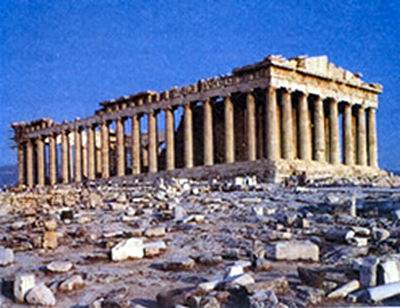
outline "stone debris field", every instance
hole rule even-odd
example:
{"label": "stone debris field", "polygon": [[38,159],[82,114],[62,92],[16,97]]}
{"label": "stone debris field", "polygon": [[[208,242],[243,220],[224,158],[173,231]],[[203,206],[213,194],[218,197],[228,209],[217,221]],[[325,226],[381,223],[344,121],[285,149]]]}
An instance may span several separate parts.
{"label": "stone debris field", "polygon": [[206,307],[288,307],[374,305],[400,305],[400,189],[392,187],[361,186],[349,183],[299,186],[288,183],[284,185],[258,183],[255,177],[237,177],[231,180],[193,181],[182,179],[158,180],[142,184],[124,182],[35,189],[30,192],[7,191],[0,194],[0,307],[48,306],[61,307]]}

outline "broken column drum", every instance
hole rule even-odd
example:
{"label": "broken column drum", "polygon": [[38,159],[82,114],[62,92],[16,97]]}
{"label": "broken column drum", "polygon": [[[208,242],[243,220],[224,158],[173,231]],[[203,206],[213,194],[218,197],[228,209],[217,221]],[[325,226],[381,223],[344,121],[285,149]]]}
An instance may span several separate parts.
{"label": "broken column drum", "polygon": [[212,78],[179,88],[175,87],[163,92],[147,91],[103,102],[93,116],[68,122],[56,123],[52,119],[44,118],[29,122],[17,122],[12,124],[18,159],[18,181],[21,186],[30,187],[107,179],[112,177],[166,175],[202,178],[215,174],[230,176],[255,173],[287,176],[295,172],[317,173],[323,171],[332,174],[345,170],[347,175],[359,171],[370,173],[379,171],[378,162],[376,110],[378,106],[378,96],[382,91],[382,85],[364,82],[359,75],[339,67],[329,61],[327,56],[286,58],[271,55],[257,63],[233,69],[232,73],[226,76]]}

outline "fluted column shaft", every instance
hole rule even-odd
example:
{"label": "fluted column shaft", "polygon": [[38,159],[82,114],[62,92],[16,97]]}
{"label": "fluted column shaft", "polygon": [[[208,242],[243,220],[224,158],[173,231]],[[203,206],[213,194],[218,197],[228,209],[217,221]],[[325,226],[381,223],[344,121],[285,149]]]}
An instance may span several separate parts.
{"label": "fluted column shaft", "polygon": [[69,158],[68,160],[69,152],[69,148],[67,132],[63,131],[61,134],[61,139],[62,139],[61,143],[62,143],[61,147],[62,147],[62,173],[62,180],[63,184],[65,184],[69,183]]}
{"label": "fluted column shaft", "polygon": [[204,165],[209,166],[213,165],[214,164],[214,160],[213,137],[213,129],[212,108],[210,100],[211,99],[208,99],[204,101],[203,108],[203,133],[204,155]]}
{"label": "fluted column shaft", "polygon": [[191,105],[187,103],[184,107],[184,134],[185,138],[184,143],[184,158],[185,168],[192,168],[193,166],[193,121]]}
{"label": "fluted column shaft", "polygon": [[124,127],[124,118],[120,118],[116,120],[116,124],[117,144],[117,176],[124,176],[125,174],[125,147],[124,134],[125,136]]}
{"label": "fluted column shaft", "polygon": [[141,143],[140,138],[140,122],[139,115],[136,114],[132,116],[132,173],[135,174],[140,174],[140,148]]}
{"label": "fluted column shaft", "polygon": [[358,164],[363,166],[367,165],[367,160],[366,129],[366,124],[365,111],[364,107],[360,107],[358,108],[357,119],[357,156]]}
{"label": "fluted column shaft", "polygon": [[335,164],[339,164],[340,160],[339,145],[339,127],[338,120],[339,122],[338,113],[338,104],[336,100],[332,99],[329,102],[329,128],[330,138],[329,142],[330,154],[330,163]]}
{"label": "fluted column shaft", "polygon": [[232,101],[231,96],[226,96],[224,100],[224,110],[225,118],[224,116],[225,122],[225,162],[228,163],[232,163],[235,161],[234,142],[234,107]]}
{"label": "fluted column shaft", "polygon": [[314,154],[315,160],[321,162],[325,161],[325,130],[324,117],[323,102],[321,98],[317,97],[314,103],[314,134],[315,138],[314,149]]}
{"label": "fluted column shaft", "polygon": [[81,182],[82,180],[82,147],[81,134],[81,130],[79,127],[75,129],[74,133],[75,153],[75,182]]}
{"label": "fluted column shaft", "polygon": [[378,167],[378,162],[377,143],[377,139],[376,118],[376,109],[372,107],[368,109],[368,149],[369,165],[373,167]]}
{"label": "fluted column shaft", "polygon": [[149,172],[153,173],[157,172],[158,168],[157,155],[157,131],[156,120],[156,116],[154,112],[152,112],[148,114],[148,156]]}
{"label": "fluted column shaft", "polygon": [[36,139],[36,143],[37,163],[37,173],[38,185],[40,186],[44,186],[45,184],[45,167],[44,148],[44,143],[43,139],[40,137]]}
{"label": "fluted column shaft", "polygon": [[95,180],[96,177],[95,172],[95,134],[94,127],[92,126],[88,126],[87,129],[87,155],[88,175],[88,179],[91,180]]}
{"label": "fluted column shaft", "polygon": [[24,146],[22,143],[18,143],[18,150],[17,148],[18,154],[18,184],[20,185],[24,185],[25,183],[25,159]]}
{"label": "fluted column shaft", "polygon": [[246,120],[247,128],[247,159],[250,161],[256,160],[256,109],[255,96],[251,93],[247,93],[246,97],[247,121]]}
{"label": "fluted column shaft", "polygon": [[352,106],[349,104],[345,104],[344,109],[344,127],[343,132],[344,136],[343,141],[344,139],[344,161],[346,165],[353,165],[354,163],[354,145],[353,141],[352,122]]}
{"label": "fluted column shaft", "polygon": [[34,166],[33,157],[33,145],[32,140],[28,140],[27,143],[27,183],[28,187],[32,188],[34,185],[34,175],[33,164]]}
{"label": "fluted column shaft", "polygon": [[285,89],[282,93],[282,131],[283,138],[282,139],[282,147],[283,155],[282,155],[284,159],[293,159],[293,138],[292,115],[292,110],[291,97],[289,92]]}
{"label": "fluted column shaft", "polygon": [[102,173],[102,178],[106,178],[105,179],[110,177],[110,170],[109,143],[109,127],[107,121],[104,121],[101,125],[101,152],[102,160],[101,158],[102,166],[101,170],[102,168],[101,175]]}
{"label": "fluted column shaft", "polygon": [[266,146],[266,158],[272,160],[277,160],[279,157],[279,145],[280,143],[278,134],[277,107],[276,93],[276,89],[270,86],[266,90],[266,136],[267,139],[265,144]]}
{"label": "fluted column shaft", "polygon": [[166,143],[166,170],[174,170],[175,168],[175,153],[174,132],[174,114],[172,109],[166,109],[165,112],[165,119],[166,129],[165,133]]}
{"label": "fluted column shaft", "polygon": [[311,156],[311,151],[312,147],[311,144],[310,127],[309,110],[308,106],[307,95],[302,92],[299,96],[299,155],[300,159],[305,160],[311,160],[312,154]]}
{"label": "fluted column shaft", "polygon": [[52,135],[50,136],[49,137],[49,171],[50,181],[50,185],[55,185],[57,182],[57,145],[56,136]]}

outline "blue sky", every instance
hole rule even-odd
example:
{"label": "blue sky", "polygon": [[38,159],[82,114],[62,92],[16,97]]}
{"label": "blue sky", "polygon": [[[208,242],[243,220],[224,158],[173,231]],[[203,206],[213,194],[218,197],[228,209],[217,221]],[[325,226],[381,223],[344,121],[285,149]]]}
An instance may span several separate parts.
{"label": "blue sky", "polygon": [[45,116],[53,118],[58,121],[91,115],[101,101],[147,89],[162,90],[172,86],[191,83],[199,79],[230,72],[233,67],[255,62],[270,54],[281,54],[286,57],[307,54],[311,56],[325,54],[335,63],[350,70],[363,73],[365,80],[382,83],[384,88],[378,113],[378,130],[381,167],[400,170],[400,141],[399,137],[400,123],[400,1],[279,1],[169,1],[61,0],[53,1],[1,0],[0,5],[0,149],[0,165],[15,163],[16,156],[11,148],[9,122],[33,119]]}

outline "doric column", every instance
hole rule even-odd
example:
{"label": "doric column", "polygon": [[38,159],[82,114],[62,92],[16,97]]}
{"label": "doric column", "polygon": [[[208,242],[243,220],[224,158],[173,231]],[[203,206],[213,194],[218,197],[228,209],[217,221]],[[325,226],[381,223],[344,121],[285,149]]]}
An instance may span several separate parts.
{"label": "doric column", "polygon": [[81,132],[81,128],[77,127],[74,132],[75,153],[75,182],[81,182],[82,180],[82,151]]}
{"label": "doric column", "polygon": [[254,95],[251,93],[247,93],[246,97],[247,121],[246,120],[247,128],[247,150],[248,148],[247,157],[250,162],[251,161],[256,160],[256,124],[255,107],[256,109],[255,99]]}
{"label": "doric column", "polygon": [[329,103],[329,130],[330,136],[329,140],[330,158],[330,163],[334,164],[338,164],[340,160],[339,147],[339,129],[338,120],[339,122],[338,113],[338,104],[336,100],[330,98]]}
{"label": "doric column", "polygon": [[277,110],[276,89],[270,86],[269,86],[266,91],[266,144],[265,142],[266,147],[265,152],[266,150],[266,158],[272,160],[277,160],[279,157],[279,143],[280,145],[278,133]]}
{"label": "doric column", "polygon": [[149,172],[153,173],[157,172],[158,168],[157,155],[157,133],[156,116],[154,112],[150,112],[149,114],[148,112],[148,158]]}
{"label": "doric column", "polygon": [[234,108],[231,97],[229,94],[228,96],[226,96],[224,100],[225,128],[225,162],[228,163],[233,163],[235,159],[234,144]]}
{"label": "doric column", "polygon": [[192,115],[192,111],[191,107],[189,102],[189,104],[184,105],[184,138],[185,136],[184,143],[184,158],[185,168],[192,168],[193,166],[193,126],[192,122],[193,120]]}
{"label": "doric column", "polygon": [[141,137],[140,130],[140,119],[138,114],[136,114],[132,116],[132,173],[135,174],[140,174],[140,166],[141,168],[140,159],[140,152],[141,146],[140,135]]}
{"label": "doric column", "polygon": [[203,104],[203,133],[204,155],[204,165],[209,166],[213,165],[214,163],[213,137],[213,129],[212,108],[210,100],[211,99],[206,99]]}
{"label": "doric column", "polygon": [[307,97],[306,93],[300,93],[299,96],[299,117],[298,115],[299,121],[299,155],[300,159],[305,160],[311,160],[311,148],[312,150],[310,131],[310,126],[309,111]]}
{"label": "doric column", "polygon": [[110,169],[109,162],[110,164],[109,149],[109,128],[108,123],[109,122],[105,121],[101,123],[101,148],[102,160],[101,158],[102,166],[102,171],[101,173],[103,178],[105,179],[110,177]]}
{"label": "doric column", "polygon": [[314,156],[316,161],[320,161],[321,162],[325,161],[325,133],[324,114],[323,103],[322,99],[318,96],[314,102],[314,134],[315,138],[314,149]]}
{"label": "doric column", "polygon": [[87,155],[88,175],[88,179],[91,180],[95,180],[96,175],[95,174],[95,135],[94,126],[90,125],[87,128]]}
{"label": "doric column", "polygon": [[68,136],[66,131],[62,131],[61,134],[61,139],[62,146],[61,144],[62,150],[62,180],[63,184],[68,184],[69,182],[69,158],[68,160],[69,152],[68,154],[69,149],[68,140]]}
{"label": "doric column", "polygon": [[[72,182],[74,175],[74,149],[72,145],[74,144],[74,139],[73,141],[74,135],[74,134],[67,134],[68,144],[68,148],[69,152],[68,156],[69,160],[68,167],[69,165],[69,170],[70,182]],[[72,135],[72,139],[71,140],[71,135]]]}
{"label": "doric column", "polygon": [[18,183],[20,186],[25,184],[25,160],[24,145],[20,142],[18,142],[18,150],[17,148],[18,154]]}
{"label": "doric column", "polygon": [[344,129],[343,127],[344,153],[344,161],[346,165],[353,165],[354,163],[354,153],[352,125],[352,107],[350,104],[346,103],[344,106],[343,123]]}
{"label": "doric column", "polygon": [[166,170],[174,170],[175,168],[175,153],[174,132],[174,113],[172,109],[171,108],[167,108],[166,110],[165,108],[165,124],[166,128],[165,132],[166,146]]}
{"label": "doric column", "polygon": [[37,173],[38,185],[40,186],[44,186],[45,184],[45,167],[44,148],[44,143],[43,139],[40,137],[36,139],[36,145],[37,169]]}
{"label": "doric column", "polygon": [[367,160],[366,131],[366,127],[365,108],[361,106],[358,108],[357,119],[357,158],[358,164],[363,166],[367,165]]}
{"label": "doric column", "polygon": [[116,120],[116,124],[117,144],[117,176],[124,176],[125,174],[125,151],[124,134],[125,136],[124,127],[124,118],[120,118]]}
{"label": "doric column", "polygon": [[378,167],[377,142],[376,120],[376,109],[372,107],[371,107],[367,109],[368,115],[368,158],[369,166],[376,167]]}
{"label": "doric column", "polygon": [[282,93],[282,147],[283,155],[282,155],[284,159],[293,159],[293,138],[292,115],[292,110],[291,97],[290,92],[285,88]]}
{"label": "doric column", "polygon": [[33,145],[32,140],[29,139],[27,142],[27,183],[28,187],[32,188],[34,185],[34,172],[33,168],[34,164],[33,159]]}
{"label": "doric column", "polygon": [[49,169],[50,181],[50,185],[55,185],[57,182],[57,145],[56,136],[54,135],[50,135],[49,138]]}

